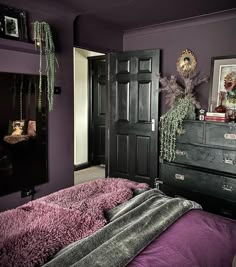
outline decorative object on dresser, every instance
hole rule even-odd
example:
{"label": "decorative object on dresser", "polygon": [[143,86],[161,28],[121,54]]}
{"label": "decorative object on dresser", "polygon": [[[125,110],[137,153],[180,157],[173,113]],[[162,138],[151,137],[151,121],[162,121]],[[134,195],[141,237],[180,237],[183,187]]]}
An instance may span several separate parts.
{"label": "decorative object on dresser", "polygon": [[[186,117],[195,118],[195,108],[199,109],[200,105],[195,96],[195,90],[197,86],[204,82],[208,82],[208,77],[199,77],[199,72],[194,71],[196,66],[195,64],[194,67],[188,74],[180,72],[182,80],[182,85],[178,84],[176,78],[173,74],[169,79],[166,77],[160,78],[160,83],[162,87],[160,91],[166,91],[166,104],[171,107],[169,111],[160,117],[160,157],[166,160],[170,161],[174,160],[175,156],[175,146],[176,135],[182,131],[182,122]],[[180,60],[178,58],[178,63]],[[183,55],[180,56],[183,57]]]}
{"label": "decorative object on dresser", "polygon": [[209,99],[209,103],[210,111],[226,112],[226,109],[231,109],[234,115],[236,108],[236,56],[223,56],[221,57],[213,57],[211,61],[211,81]]}
{"label": "decorative object on dresser", "polygon": [[40,57],[39,68],[39,90],[38,107],[40,111],[41,109],[41,105],[42,83],[42,71],[43,73],[42,67],[43,61],[42,59],[44,53],[45,55],[46,66],[47,84],[47,96],[48,100],[49,112],[53,110],[54,84],[55,84],[55,64],[57,64],[57,60],[55,54],[55,48],[52,36],[52,34],[50,26],[47,22],[41,22],[35,21],[33,24],[33,33],[34,31],[33,38],[35,43],[35,47],[39,50]]}
{"label": "decorative object on dresser", "polygon": [[236,132],[236,125],[229,123],[222,123],[206,121],[205,122],[199,121],[186,120],[184,123],[185,133],[177,137],[176,144],[176,157],[170,162],[161,160],[160,169],[160,179],[163,184],[161,188],[163,191],[172,195],[180,195],[194,200],[198,202],[207,210],[226,215],[236,218]]}
{"label": "decorative object on dresser", "polygon": [[215,109],[216,112],[220,113],[224,113],[226,112],[226,108],[223,104],[224,99],[225,101],[226,92],[220,91],[219,94],[219,104]]}
{"label": "decorative object on dresser", "polygon": [[15,8],[7,6],[0,4],[0,37],[10,39],[22,41],[28,41],[27,26],[27,14],[25,11]]}
{"label": "decorative object on dresser", "polygon": [[200,109],[199,111],[198,109],[196,116],[197,114],[196,119],[201,121],[205,120],[206,111],[204,109]]}
{"label": "decorative object on dresser", "polygon": [[209,112],[208,112],[207,111],[205,118],[206,121],[213,121],[226,122],[226,113]]}

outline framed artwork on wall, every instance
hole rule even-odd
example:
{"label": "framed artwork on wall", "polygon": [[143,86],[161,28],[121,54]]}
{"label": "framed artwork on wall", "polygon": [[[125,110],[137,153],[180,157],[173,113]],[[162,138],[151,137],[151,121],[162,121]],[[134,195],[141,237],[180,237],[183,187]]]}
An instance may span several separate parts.
{"label": "framed artwork on wall", "polygon": [[223,56],[221,57],[213,57],[211,61],[211,81],[209,93],[209,110],[214,112],[216,107],[222,106],[226,109],[231,109],[236,110],[236,56]]}
{"label": "framed artwork on wall", "polygon": [[181,54],[177,60],[176,66],[177,70],[180,74],[183,77],[187,78],[191,76],[194,72],[196,70],[197,64],[197,59],[193,52],[189,49],[184,49]]}
{"label": "framed artwork on wall", "polygon": [[0,38],[4,38],[22,41],[28,41],[27,24],[27,14],[25,11],[21,10],[11,7],[3,5],[0,4]]}

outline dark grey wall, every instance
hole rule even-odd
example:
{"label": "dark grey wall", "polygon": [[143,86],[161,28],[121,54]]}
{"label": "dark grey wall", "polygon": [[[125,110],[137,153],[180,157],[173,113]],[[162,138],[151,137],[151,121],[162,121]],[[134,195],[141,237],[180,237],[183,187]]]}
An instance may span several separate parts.
{"label": "dark grey wall", "polygon": [[[54,111],[49,114],[49,129],[48,133],[49,143],[49,182],[36,188],[37,192],[35,197],[39,197],[63,188],[73,185],[73,22],[75,15],[68,13],[60,14],[60,7],[55,12],[55,7],[41,4],[44,2],[37,3],[32,1],[26,1],[22,0],[20,4],[18,0],[4,0],[0,2],[14,7],[23,8],[28,11],[29,17],[29,22],[36,20],[46,21],[52,26],[56,42],[57,56],[60,67],[57,71],[56,78],[56,85],[61,87],[63,93],[55,97],[55,102]],[[24,53],[16,51],[6,50],[0,49],[0,71],[5,71],[36,74],[38,73],[38,56],[33,53]],[[19,205],[29,200],[28,198],[20,199],[20,191],[0,198],[0,210],[11,208]],[[9,46],[13,43],[9,41]],[[1,38],[0,45],[1,47]]]}
{"label": "dark grey wall", "polygon": [[[161,75],[167,76],[165,75],[177,74],[176,69],[176,62],[178,57],[185,48],[188,48],[194,52],[198,61],[198,68],[201,72],[202,75],[210,75],[211,57],[217,56],[236,55],[236,36],[235,32],[236,24],[236,12],[234,11],[222,14],[207,16],[194,19],[183,22],[164,24],[166,25],[149,27],[137,30],[126,32],[124,36],[124,50],[154,49],[159,48],[162,52]],[[208,104],[208,99],[209,83],[201,86],[198,90],[198,95],[201,103],[204,108],[207,108]],[[166,110],[162,98],[162,111]]]}
{"label": "dark grey wall", "polygon": [[100,52],[123,51],[123,31],[116,25],[110,24],[95,17],[91,15],[81,15],[76,18],[74,25],[74,33],[75,31],[74,42],[75,46],[77,46],[81,48],[85,48],[90,50],[94,50]]}

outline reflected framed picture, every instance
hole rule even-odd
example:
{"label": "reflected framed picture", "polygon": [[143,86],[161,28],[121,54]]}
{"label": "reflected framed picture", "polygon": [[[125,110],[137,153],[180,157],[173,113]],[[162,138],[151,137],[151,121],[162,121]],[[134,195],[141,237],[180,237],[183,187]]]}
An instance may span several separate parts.
{"label": "reflected framed picture", "polygon": [[27,14],[25,11],[17,9],[16,8],[3,5],[0,4],[0,38],[4,38],[22,41],[28,41],[27,24]]}
{"label": "reflected framed picture", "polygon": [[211,61],[211,74],[209,96],[209,110],[214,112],[216,107],[223,106],[227,109],[231,109],[236,110],[236,54],[235,56],[231,56],[213,57]]}

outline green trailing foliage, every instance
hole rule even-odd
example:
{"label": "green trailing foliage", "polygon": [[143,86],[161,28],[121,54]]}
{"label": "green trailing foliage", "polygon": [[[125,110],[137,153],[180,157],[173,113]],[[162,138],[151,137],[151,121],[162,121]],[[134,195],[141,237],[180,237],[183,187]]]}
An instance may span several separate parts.
{"label": "green trailing foliage", "polygon": [[49,111],[53,111],[54,84],[55,86],[55,64],[57,64],[57,60],[55,54],[55,48],[50,27],[48,23],[44,22],[35,21],[33,24],[34,30],[34,40],[36,49],[39,50],[40,57],[39,68],[39,85],[38,108],[40,112],[42,105],[42,77],[43,69],[42,71],[43,59],[43,55],[45,55],[46,70],[47,80],[47,97],[48,101]]}
{"label": "green trailing foliage", "polygon": [[186,96],[186,97],[178,99],[173,107],[166,113],[160,118],[160,157],[168,161],[171,161],[175,159],[176,149],[176,135],[182,131],[182,123],[184,119],[188,113],[192,108],[192,102],[190,98]]}
{"label": "green trailing foliage", "polygon": [[179,84],[175,76],[171,76],[169,79],[166,77],[160,78],[160,83],[162,87],[160,91],[166,91],[166,104],[172,106],[168,112],[161,116],[160,121],[160,157],[165,160],[169,161],[173,161],[176,156],[176,140],[177,134],[180,134],[184,131],[182,127],[183,120],[188,117],[192,113],[195,108],[200,108],[200,103],[196,100],[194,91],[195,87],[204,82],[208,82],[208,77],[199,78],[199,73],[193,73],[191,77],[182,77],[183,85]]}

